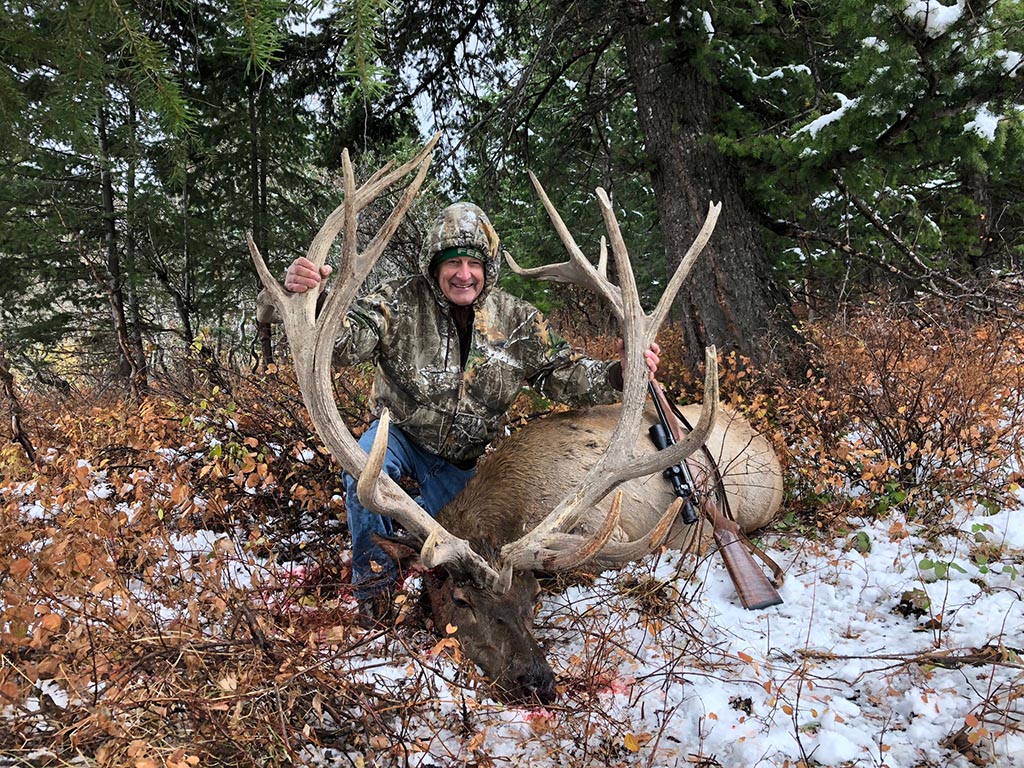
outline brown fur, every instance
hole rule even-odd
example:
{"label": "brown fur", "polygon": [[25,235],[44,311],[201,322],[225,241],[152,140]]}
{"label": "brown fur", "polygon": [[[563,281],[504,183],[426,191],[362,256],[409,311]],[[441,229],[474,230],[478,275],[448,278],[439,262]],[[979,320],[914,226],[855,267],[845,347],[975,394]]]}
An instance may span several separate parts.
{"label": "brown fur", "polygon": [[[562,413],[535,422],[501,441],[495,450],[481,462],[477,472],[464,491],[440,513],[438,520],[457,536],[498,546],[517,539],[541,520],[578,483],[601,454],[617,422],[619,404]],[[782,469],[769,443],[735,412],[722,409],[707,445],[725,480],[730,509],[743,531],[751,531],[766,525],[775,515],[782,501]],[[623,502],[618,539],[636,539],[652,528],[673,500],[671,484],[657,473],[622,484]],[[677,521],[667,542],[670,547],[682,549],[690,545],[693,529]],[[692,456],[692,470],[697,483],[706,487],[712,483],[703,452]],[[611,500],[607,498],[581,526],[585,530],[601,522]],[[646,433],[641,434],[636,449],[647,452],[655,450]],[[684,415],[696,422],[699,405],[684,407]],[[648,425],[657,421],[652,408],[646,414]]]}
{"label": "brown fur", "polygon": [[[603,451],[617,422],[618,404],[559,414],[535,422],[503,440],[483,462],[463,492],[439,513],[438,521],[454,534],[471,542],[476,550],[493,560],[500,546],[517,539],[538,523],[584,476]],[[531,634],[532,612],[537,586],[532,572],[516,572],[510,592],[500,596],[477,587],[462,573],[434,574],[425,581],[425,593],[439,627],[454,626],[463,649],[483,670],[507,699],[549,702],[555,697],[554,679],[543,653]],[[781,467],[769,443],[734,412],[722,410],[706,445],[724,477],[729,506],[741,528],[748,532],[769,523],[783,499]],[[670,483],[658,474],[622,484],[623,502],[617,539],[634,540],[652,528],[674,499]],[[666,542],[677,550],[696,545],[703,549],[712,534],[706,521],[687,526],[677,519]],[[584,532],[594,528],[604,519],[610,499],[606,498],[579,526]],[[692,457],[695,482],[710,485],[706,457],[700,452]],[[642,434],[636,447],[643,452],[655,450],[646,434]],[[682,409],[689,420],[697,421],[699,405]],[[649,425],[657,419],[652,408],[646,414]]]}

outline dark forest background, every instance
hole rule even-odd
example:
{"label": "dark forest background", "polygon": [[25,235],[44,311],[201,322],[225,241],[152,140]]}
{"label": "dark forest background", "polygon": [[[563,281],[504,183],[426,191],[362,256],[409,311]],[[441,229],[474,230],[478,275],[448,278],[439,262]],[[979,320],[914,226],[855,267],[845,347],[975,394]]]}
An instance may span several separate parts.
{"label": "dark forest background", "polygon": [[[592,190],[603,185],[614,202],[640,281],[655,296],[691,240],[711,200],[724,203],[716,234],[674,309],[687,362],[695,370],[707,342],[765,364],[802,372],[813,351],[801,324],[885,297],[909,308],[929,306],[977,317],[1019,311],[1024,223],[1022,159],[1024,155],[1024,6],[1018,2],[966,2],[960,14],[916,13],[904,2],[529,2],[490,0],[393,3],[381,0],[305,4],[272,0],[223,4],[102,0],[77,4],[6,2],[0,20],[0,278],[4,365],[28,380],[64,388],[117,380],[137,394],[188,355],[202,354],[238,370],[255,369],[275,356],[275,333],[254,323],[256,278],[243,241],[247,230],[277,268],[303,252],[324,216],[340,199],[340,152],[348,146],[363,177],[391,158],[405,158],[434,130],[444,131],[428,187],[381,268],[381,276],[411,268],[430,215],[454,199],[472,199],[489,211],[507,247],[525,266],[562,258],[559,244],[526,178],[535,171],[585,250],[595,255],[601,226]],[[557,316],[602,334],[607,313],[576,292],[525,283],[508,273],[502,283]]]}

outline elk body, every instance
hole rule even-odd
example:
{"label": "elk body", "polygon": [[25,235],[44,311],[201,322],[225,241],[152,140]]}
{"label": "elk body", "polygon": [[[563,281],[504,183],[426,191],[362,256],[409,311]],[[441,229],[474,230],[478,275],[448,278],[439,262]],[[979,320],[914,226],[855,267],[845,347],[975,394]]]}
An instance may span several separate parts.
{"label": "elk body", "polygon": [[[332,351],[351,302],[411,203],[425,177],[436,135],[416,158],[397,169],[383,168],[357,190],[347,152],[343,153],[345,200],[323,224],[306,255],[319,268],[336,236],[344,232],[334,287],[318,317],[315,291],[290,295],[273,279],[250,237],[249,247],[265,289],[262,301],[272,303],[285,326],[303,399],[320,436],[340,465],[358,479],[358,495],[363,505],[400,523],[411,539],[384,544],[398,561],[415,560],[428,571],[423,584],[437,627],[455,626],[462,648],[508,699],[550,701],[555,697],[554,676],[530,629],[538,590],[535,573],[619,565],[641,557],[664,542],[684,548],[701,526],[686,527],[676,521],[681,504],[659,472],[690,457],[699,483],[700,448],[707,440],[725,478],[725,491],[738,522],[747,531],[767,523],[779,505],[782,477],[770,447],[739,418],[729,415],[719,421],[715,350],[707,350],[704,404],[692,410],[693,431],[666,450],[655,451],[642,431],[648,373],[644,356],[666,316],[673,299],[714,228],[719,208],[712,205],[704,225],[651,315],[642,311],[627,252],[607,195],[598,189],[598,198],[615,257],[619,284],[608,281],[604,240],[596,269],[584,256],[532,174],[531,178],[570,257],[568,262],[524,271],[505,253],[512,268],[524,275],[579,284],[602,296],[618,320],[624,343],[622,405],[595,408],[545,419],[511,437],[482,462],[473,481],[434,520],[381,469],[387,443],[389,416],[383,411],[374,446],[367,457],[343,422],[334,401],[331,374]],[[416,175],[382,228],[361,253],[356,246],[356,227],[359,211],[414,170]]]}
{"label": "elk body", "polygon": [[[620,406],[612,405],[565,412],[535,421],[501,441],[480,463],[477,473],[460,495],[441,511],[437,521],[452,533],[474,543],[478,550],[494,553],[534,528],[565,495],[573,491],[604,451],[617,423]],[[517,699],[537,698],[545,702],[554,697],[554,678],[543,652],[533,637],[531,629],[538,588],[533,571],[517,572],[511,589],[504,594],[478,588],[470,581],[445,572],[428,574],[423,581],[424,596],[437,627],[455,626],[463,650],[505,694]],[[748,533],[770,523],[782,501],[782,471],[772,446],[736,413],[722,410],[707,441],[708,452],[721,471],[729,505],[741,529]],[[621,511],[608,543],[638,540],[654,528],[674,500],[671,484],[657,473],[627,481],[618,488],[622,495]],[[671,549],[704,551],[712,536],[707,519],[688,526],[676,516],[663,541]],[[606,497],[579,523],[574,533],[590,534],[608,518],[612,500]],[[704,493],[713,488],[713,471],[702,451],[690,457],[691,472]],[[590,569],[614,568],[636,557],[635,553],[618,554],[598,554],[582,567]],[[392,544],[390,552],[408,568],[417,557],[414,548]],[[641,454],[655,451],[645,432],[635,446]],[[699,405],[682,408],[687,419],[697,420]],[[645,425],[657,422],[653,409],[644,411]]]}
{"label": "elk body", "polygon": [[[619,404],[559,413],[532,423],[502,440],[494,451],[483,460],[470,484],[440,513],[438,520],[454,533],[468,539],[486,541],[496,547],[515,540],[538,524],[559,501],[576,487],[605,448],[618,420]],[[753,531],[771,522],[782,501],[782,472],[771,444],[736,413],[722,409],[706,444],[723,477],[732,512],[743,531]],[[624,482],[617,490],[622,493],[622,506],[616,530],[608,540],[636,540],[655,527],[673,500],[672,486],[657,472]],[[692,547],[701,536],[703,524],[687,525],[675,518],[663,543],[670,548],[684,550]],[[699,485],[714,486],[706,456],[701,451],[690,457],[690,466]],[[584,531],[606,519],[612,501],[606,496],[580,524]],[[644,430],[636,444],[637,453],[655,452]],[[683,414],[695,422],[699,413],[699,406],[684,406]],[[644,411],[644,425],[653,425],[657,419],[651,408]],[[594,559],[601,564],[600,553]]]}

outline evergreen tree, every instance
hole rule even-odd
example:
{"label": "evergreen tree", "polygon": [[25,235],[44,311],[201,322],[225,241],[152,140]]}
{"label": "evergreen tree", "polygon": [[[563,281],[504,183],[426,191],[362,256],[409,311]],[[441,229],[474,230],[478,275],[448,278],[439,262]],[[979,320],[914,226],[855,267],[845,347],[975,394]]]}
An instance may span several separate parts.
{"label": "evergreen tree", "polygon": [[[283,264],[299,253],[337,195],[327,170],[338,163],[339,128],[320,114],[325,104],[334,112],[373,89],[377,70],[350,66],[354,50],[372,58],[373,18],[365,15],[372,2],[343,7],[331,14],[275,0],[232,4],[226,16],[216,3],[166,4],[109,0],[71,9],[58,5],[5,5],[0,43],[0,102],[5,108],[0,126],[12,137],[1,149],[0,203],[10,224],[0,235],[0,269],[3,273],[4,339],[23,365],[33,356],[40,370],[58,344],[75,353],[86,371],[122,364],[140,384],[147,355],[159,361],[161,350],[203,349],[209,352],[239,353],[253,332],[252,305],[257,283],[244,243],[244,231],[252,230],[263,251]],[[347,30],[356,29],[362,42],[355,48]]]}
{"label": "evergreen tree", "polygon": [[[934,0],[751,3],[593,2],[580,0],[542,5],[513,2],[449,3],[437,19],[411,12],[428,54],[415,58],[404,100],[430,96],[438,122],[460,129],[456,157],[473,167],[474,195],[492,203],[511,243],[525,232],[530,247],[545,250],[533,202],[524,198],[523,164],[538,170],[569,221],[582,220],[582,164],[614,185],[621,214],[658,212],[656,234],[638,247],[642,254],[664,249],[669,265],[690,240],[712,198],[726,201],[718,232],[678,305],[693,359],[708,340],[764,361],[780,340],[792,339],[789,305],[813,300],[823,307],[861,287],[900,285],[910,296],[923,292],[981,299],[977,278],[1012,270],[1020,248],[1020,205],[1008,180],[1020,177],[1021,3],[1012,1],[942,5]],[[628,194],[629,187],[654,194]]]}

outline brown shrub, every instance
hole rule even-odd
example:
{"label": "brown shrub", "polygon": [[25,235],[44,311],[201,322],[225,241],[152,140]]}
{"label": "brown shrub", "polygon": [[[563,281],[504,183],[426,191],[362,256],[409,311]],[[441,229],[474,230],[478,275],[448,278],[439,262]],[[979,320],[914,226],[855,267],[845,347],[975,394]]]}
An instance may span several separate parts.
{"label": "brown shrub", "polygon": [[930,315],[927,321],[895,304],[866,307],[845,319],[813,325],[807,330],[819,349],[817,364],[803,382],[774,386],[776,435],[783,438],[793,496],[807,509],[822,504],[848,512],[881,514],[897,505],[909,515],[936,522],[956,505],[995,509],[1015,503],[1024,434],[1021,369],[1024,335],[996,321],[974,322],[956,314]]}
{"label": "brown shrub", "polygon": [[[366,636],[352,631],[341,584],[347,582],[340,474],[311,430],[289,370],[281,368],[250,376],[222,374],[216,387],[199,375],[162,383],[152,396],[133,406],[108,395],[70,401],[23,393],[25,424],[40,452],[34,465],[16,444],[0,450],[0,628],[0,697],[7,712],[0,724],[0,742],[16,754],[44,748],[63,758],[91,755],[101,764],[242,765],[296,762],[295,744],[318,741],[358,752],[402,750],[416,712],[431,706],[437,677],[429,672],[431,638],[409,648],[409,677],[368,684],[347,673],[378,650],[367,649]],[[808,329],[820,350],[816,366],[802,382],[774,380],[731,355],[721,360],[722,397],[774,440],[787,465],[788,511],[803,520],[844,522],[847,514],[882,514],[896,506],[925,520],[942,519],[953,501],[994,506],[1012,503],[1022,457],[1021,336],[999,325],[947,317],[924,324],[888,306],[844,320]],[[683,401],[701,396],[686,368],[677,330],[662,332],[662,380]],[[364,367],[338,376],[339,405],[350,424],[365,423],[370,370]],[[321,568],[314,587],[293,584],[277,562],[311,555]],[[598,356],[613,356],[615,339],[599,338],[586,344]],[[524,419],[536,410],[537,403],[524,397],[516,412]],[[68,696],[56,703],[46,692],[50,679]],[[309,602],[316,610],[297,613],[289,607]],[[467,729],[475,714],[463,706]]]}

